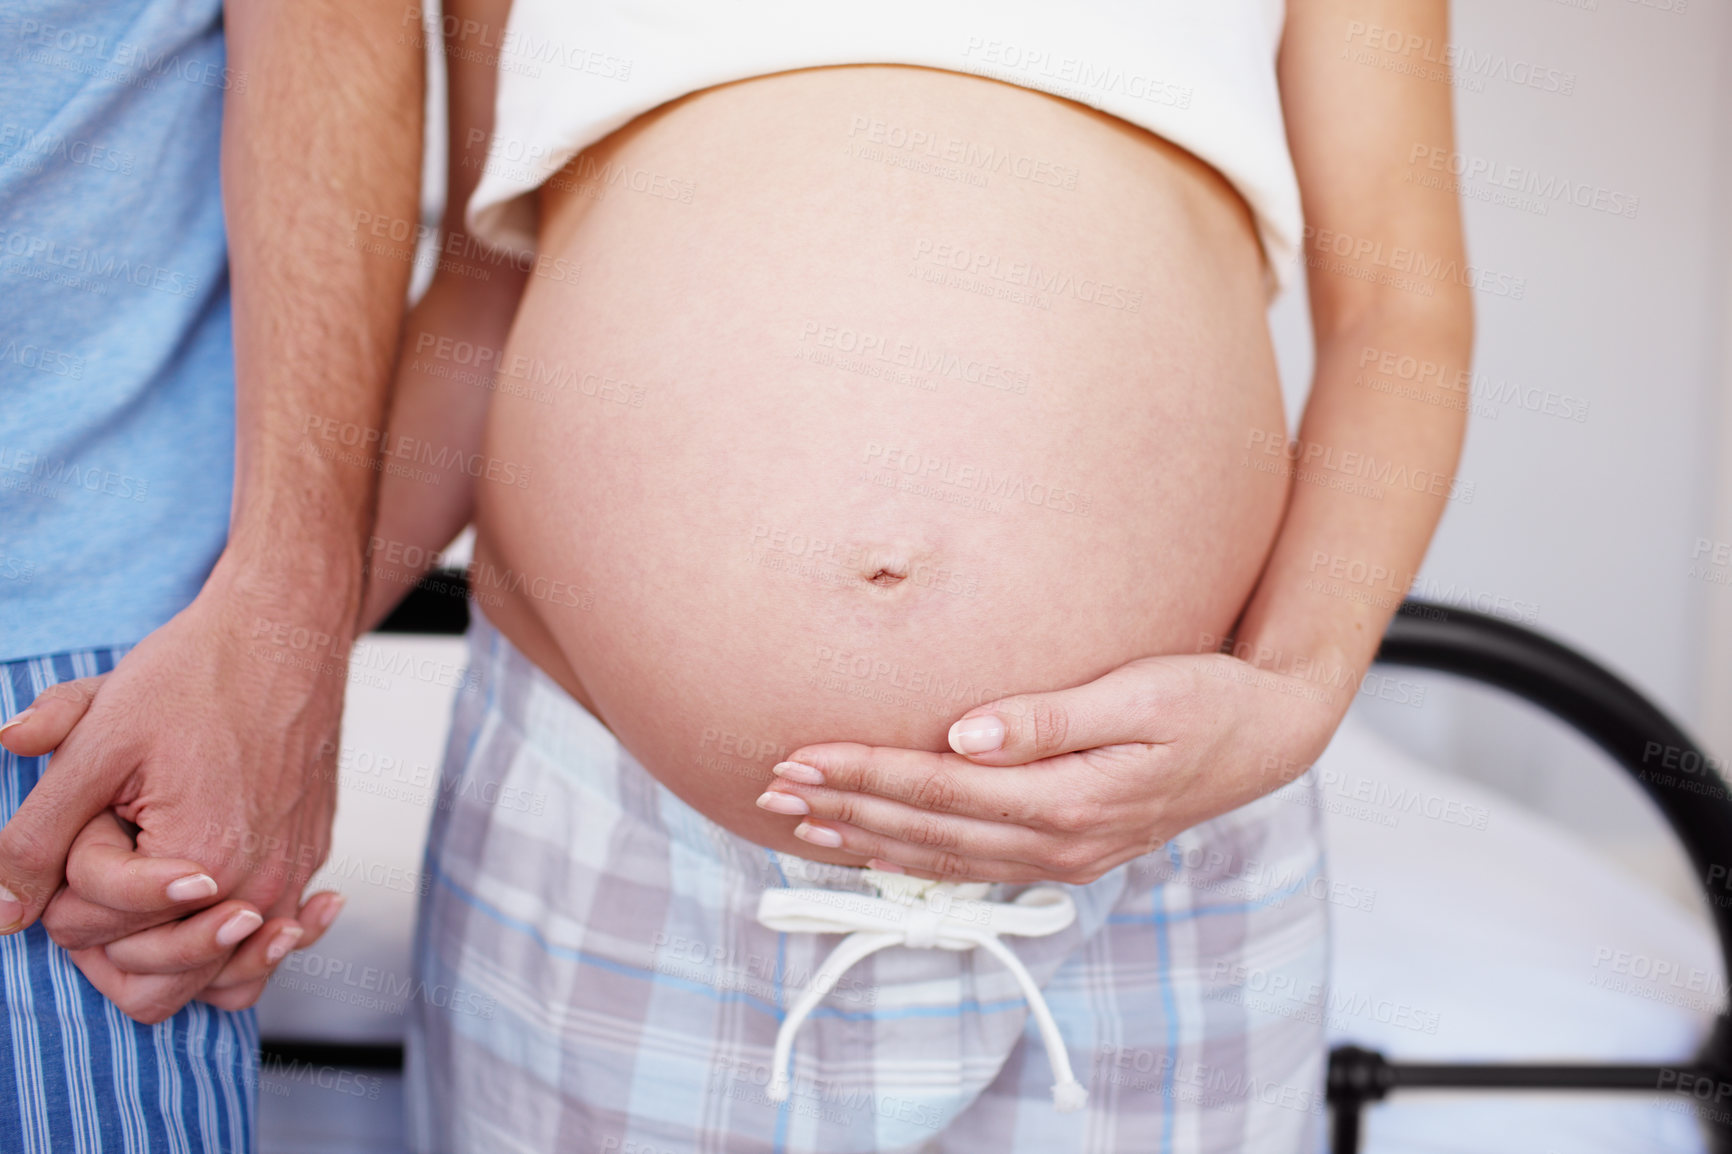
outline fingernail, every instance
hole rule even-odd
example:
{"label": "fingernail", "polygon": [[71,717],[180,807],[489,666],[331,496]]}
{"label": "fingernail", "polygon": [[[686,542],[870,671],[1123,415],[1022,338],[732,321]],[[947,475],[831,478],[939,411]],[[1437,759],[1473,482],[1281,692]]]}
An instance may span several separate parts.
{"label": "fingernail", "polygon": [[0,933],[10,933],[23,918],[24,908],[12,892],[3,886],[0,886]]}
{"label": "fingernail", "polygon": [[20,712],[4,724],[0,726],[0,734],[13,727],[23,723],[33,715],[35,711],[35,707],[31,707]]}
{"label": "fingernail", "polygon": [[904,868],[893,863],[872,858],[868,863],[868,868],[881,872],[893,874],[906,874]]}
{"label": "fingernail", "polygon": [[794,831],[796,836],[812,844],[828,848],[839,848],[842,843],[841,835],[835,831],[827,828],[813,826],[807,823],[801,823]]}
{"label": "fingernail", "polygon": [[182,877],[170,883],[166,888],[166,894],[171,901],[180,902],[192,901],[215,896],[218,891],[218,885],[214,878],[201,873]]}
{"label": "fingernail", "polygon": [[1002,748],[1006,731],[1004,723],[995,716],[988,715],[961,720],[954,724],[949,731],[948,740],[952,749],[959,754],[968,754],[992,752]]}
{"label": "fingernail", "polygon": [[756,804],[763,809],[774,813],[795,816],[807,815],[810,811],[809,805],[800,797],[774,791],[767,791],[757,798]]}
{"label": "fingernail", "polygon": [[221,926],[216,935],[216,940],[219,945],[227,947],[238,944],[261,926],[264,919],[259,913],[249,910],[242,910],[234,914]]}
{"label": "fingernail", "polygon": [[267,964],[274,964],[282,960],[304,934],[303,928],[297,925],[285,927],[278,931],[267,948],[265,957]]}
{"label": "fingernail", "polygon": [[329,928],[334,922],[346,903],[346,898],[342,895],[338,895],[329,902],[324,913],[319,919],[319,927],[321,931]]}
{"label": "fingernail", "polygon": [[788,761],[779,763],[773,767],[773,773],[779,776],[798,783],[813,785],[821,785],[825,782],[823,773],[814,767],[800,763]]}

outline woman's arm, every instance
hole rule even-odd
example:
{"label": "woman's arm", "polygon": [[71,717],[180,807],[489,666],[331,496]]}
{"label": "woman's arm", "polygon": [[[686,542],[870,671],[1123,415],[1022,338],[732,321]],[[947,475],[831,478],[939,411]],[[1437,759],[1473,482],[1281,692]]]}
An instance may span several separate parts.
{"label": "woman's arm", "polygon": [[1316,372],[1297,441],[1293,490],[1281,532],[1237,631],[1234,653],[1255,665],[1287,673],[1300,666],[1339,689],[1331,731],[1345,712],[1402,596],[1417,570],[1450,494],[1465,427],[1465,395],[1454,387],[1470,361],[1473,321],[1457,198],[1413,180],[1415,156],[1454,152],[1451,87],[1443,71],[1422,78],[1379,66],[1406,60],[1378,46],[1397,35],[1445,45],[1449,36],[1447,0],[1293,0],[1280,59],[1280,77],[1290,145],[1301,188],[1306,220],[1304,253],[1316,351]]}
{"label": "woman's arm", "polygon": [[[950,731],[951,754],[830,743],[796,750],[761,803],[781,814],[793,811],[773,794],[801,798],[810,816],[796,834],[875,859],[883,868],[983,880],[1088,882],[1194,826],[1255,800],[1298,777],[1324,749],[1352,700],[1451,493],[1466,409],[1453,386],[1468,363],[1473,322],[1455,197],[1405,180],[1409,160],[1453,147],[1450,76],[1439,66],[1424,76],[1393,70],[1407,58],[1384,52],[1378,30],[1403,44],[1447,41],[1447,0],[1291,0],[1279,68],[1289,134],[1308,221],[1305,246],[1317,349],[1315,381],[1296,446],[1293,490],[1278,538],[1239,624],[1231,654],[1216,651],[1219,638],[1199,637],[1195,653],[1139,659],[1075,689],[1003,699],[968,711]],[[1249,430],[1246,445],[1283,444],[1285,430]]]}
{"label": "woman's arm", "polygon": [[470,462],[479,452],[494,376],[526,278],[515,261],[489,258],[467,235],[463,210],[478,181],[491,138],[497,70],[493,46],[501,43],[511,0],[450,0],[445,13],[448,92],[448,192],[439,241],[439,263],[427,293],[407,316],[388,423],[383,440],[385,466],[368,554],[367,581],[360,621],[362,631],[376,627],[431,565],[437,553],[467,525],[474,509],[475,470],[447,465],[428,481],[425,461]]}

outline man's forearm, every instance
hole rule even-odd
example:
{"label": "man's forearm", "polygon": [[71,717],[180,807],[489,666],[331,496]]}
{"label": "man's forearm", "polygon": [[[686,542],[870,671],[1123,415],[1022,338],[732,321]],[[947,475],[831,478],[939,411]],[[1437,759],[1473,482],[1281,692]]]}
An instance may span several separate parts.
{"label": "man's forearm", "polygon": [[[223,196],[229,236],[237,384],[237,459],[230,541],[221,566],[249,589],[264,592],[287,617],[345,639],[352,634],[362,589],[362,558],[376,495],[379,442],[409,276],[419,200],[424,58],[417,9],[398,0],[229,0],[224,13],[230,68],[237,81],[226,97],[222,149]],[[357,222],[396,221],[399,240],[376,243]]]}
{"label": "man's forearm", "polygon": [[[1268,564],[1235,635],[1236,653],[1266,668],[1319,681],[1345,712],[1391,617],[1413,579],[1448,500],[1469,493],[1454,479],[1465,423],[1465,394],[1457,388],[1471,351],[1471,311],[1464,301],[1460,308],[1425,312],[1373,311],[1319,343],[1314,387],[1297,440],[1280,446],[1293,474],[1291,502]],[[1255,439],[1257,452],[1284,438],[1276,431]]]}

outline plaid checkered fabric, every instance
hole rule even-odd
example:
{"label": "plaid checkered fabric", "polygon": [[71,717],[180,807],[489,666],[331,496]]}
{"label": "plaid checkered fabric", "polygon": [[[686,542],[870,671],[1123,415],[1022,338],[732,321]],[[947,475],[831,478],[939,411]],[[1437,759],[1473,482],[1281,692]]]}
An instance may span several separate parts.
{"label": "plaid checkered fabric", "polygon": [[[768,1100],[772,1046],[787,1009],[839,940],[839,934],[776,933],[755,920],[761,893],[779,886],[871,894],[862,872],[763,849],[717,826],[656,782],[598,722],[479,619],[470,640],[481,691],[460,697],[427,856],[431,877],[417,931],[416,966],[429,991],[410,1023],[408,1072],[412,1145],[421,1152],[684,1154],[939,1152],[946,1154],[1166,1151],[1315,1151],[1321,1139],[1327,896],[1309,780],[1212,822],[1070,893],[1078,918],[1052,937],[1004,938],[1042,989],[1089,1101],[1074,1114],[1054,1110],[1052,1070],[1013,976],[987,952],[889,947],[849,970],[797,1035],[789,1100]],[[1005,902],[1027,887],[997,885],[986,897]]]}

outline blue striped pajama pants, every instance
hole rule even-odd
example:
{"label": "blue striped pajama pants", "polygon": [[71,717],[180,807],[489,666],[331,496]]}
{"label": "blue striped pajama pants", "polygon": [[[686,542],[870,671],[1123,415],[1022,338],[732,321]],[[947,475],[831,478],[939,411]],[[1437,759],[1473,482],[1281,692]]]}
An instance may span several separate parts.
{"label": "blue striped pajama pants", "polygon": [[[143,1154],[249,1154],[254,1148],[258,1068],[256,1020],[252,1011],[225,1012],[196,1001],[157,1026],[143,1026],[126,1017],[88,981],[38,924],[23,933],[0,938],[0,1003],[6,1023],[0,1035],[0,1152],[7,1154]],[[0,663],[0,723],[21,710],[49,685],[111,671],[125,649],[101,649]],[[45,769],[50,758],[21,758],[0,749],[0,820],[9,819]]]}

